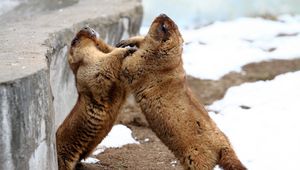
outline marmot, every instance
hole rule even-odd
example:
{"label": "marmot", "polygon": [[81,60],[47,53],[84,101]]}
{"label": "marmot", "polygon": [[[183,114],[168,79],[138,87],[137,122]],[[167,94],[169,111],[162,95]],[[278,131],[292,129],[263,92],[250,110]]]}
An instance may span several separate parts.
{"label": "marmot", "polygon": [[118,47],[133,46],[139,47],[131,56],[126,57],[123,62],[121,77],[127,84],[133,93],[137,102],[145,115],[151,128],[168,148],[172,151],[179,160],[185,169],[206,170],[211,170],[217,165],[226,170],[246,170],[245,166],[239,160],[226,136],[221,131],[209,116],[202,104],[196,99],[187,86],[186,77],[181,57],[183,48],[183,40],[176,24],[165,14],[161,14],[153,22],[146,37],[134,37],[127,40],[124,40],[117,44]]}
{"label": "marmot", "polygon": [[82,159],[86,158],[108,133],[112,127],[119,111],[126,98],[126,91],[120,81],[119,75],[123,59],[129,54],[130,50],[122,48],[115,48],[106,44],[101,40],[97,38],[98,33],[89,27],[86,27],[80,30],[72,41],[68,58],[69,65],[75,76],[76,86],[79,95],[77,102],[74,107],[58,129],[56,133],[56,139],[59,170],[73,170],[76,164]]}

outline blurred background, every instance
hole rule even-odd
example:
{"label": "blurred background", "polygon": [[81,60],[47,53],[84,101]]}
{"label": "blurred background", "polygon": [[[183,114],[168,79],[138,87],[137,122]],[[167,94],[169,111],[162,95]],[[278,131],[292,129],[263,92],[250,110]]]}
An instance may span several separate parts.
{"label": "blurred background", "polygon": [[300,12],[300,0],[212,0],[208,1],[202,0],[167,0],[163,1],[155,0],[143,0],[144,9],[145,13],[144,20],[143,24],[147,26],[151,23],[152,19],[159,13],[163,12],[167,14],[176,20],[176,23],[183,27],[187,27],[205,25],[213,22],[217,20],[225,20],[234,19],[238,17],[249,16],[276,16],[282,14],[296,14]]}
{"label": "blurred background", "polygon": [[[166,0],[162,1],[158,0],[142,0],[144,12],[143,26],[149,26],[153,19],[155,17],[160,13],[165,13],[177,21],[175,22],[182,27],[189,27],[205,25],[213,22],[217,20],[227,20],[245,16],[276,16],[282,14],[295,14],[300,13],[300,0],[212,0],[208,1],[200,0]],[[37,10],[44,12],[55,8],[62,8],[71,4],[78,2],[78,0],[54,0],[50,1],[46,0],[0,0],[0,15],[9,11],[23,3],[31,5],[30,12]],[[42,5],[42,9],[38,7]]]}

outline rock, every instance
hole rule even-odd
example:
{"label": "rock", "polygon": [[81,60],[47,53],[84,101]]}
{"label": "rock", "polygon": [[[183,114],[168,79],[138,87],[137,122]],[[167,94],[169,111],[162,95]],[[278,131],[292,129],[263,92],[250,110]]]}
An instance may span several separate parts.
{"label": "rock", "polygon": [[[22,13],[14,13],[3,15],[12,19],[4,21],[1,16],[0,39],[0,56],[1,60],[0,67],[0,149],[0,169],[20,170],[25,169],[57,169],[55,143],[55,132],[57,127],[68,113],[77,99],[77,95],[74,83],[74,78],[68,67],[66,60],[66,56],[69,43],[77,31],[83,26],[88,25],[96,29],[108,43],[113,44],[124,38],[137,34],[142,20],[142,8],[140,0],[124,0],[120,1],[116,0],[107,1],[101,0],[83,0],[76,3],[65,4],[60,8],[52,8],[45,11],[41,10],[37,10],[28,17],[22,17]],[[42,0],[46,2],[51,0]]]}

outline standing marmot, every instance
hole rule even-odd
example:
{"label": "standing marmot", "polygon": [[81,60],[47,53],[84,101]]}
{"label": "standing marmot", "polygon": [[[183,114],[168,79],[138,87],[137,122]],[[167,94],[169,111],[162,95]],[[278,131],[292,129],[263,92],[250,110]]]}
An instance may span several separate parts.
{"label": "standing marmot", "polygon": [[125,100],[126,96],[126,91],[121,84],[119,77],[122,62],[125,56],[129,54],[129,50],[122,48],[114,48],[109,46],[99,39],[97,37],[98,34],[93,29],[86,27],[79,31],[71,44],[70,53],[68,60],[71,68],[75,76],[76,85],[79,96],[76,104],[70,113],[59,127],[56,133],[56,139],[59,170],[73,170],[77,162],[87,157],[108,133],[111,129],[119,111],[121,106]]}
{"label": "standing marmot", "polygon": [[124,59],[122,69],[122,77],[128,84],[135,96],[136,101],[140,106],[148,121],[151,128],[157,135],[174,153],[186,169],[208,170],[212,170],[217,164],[225,170],[244,170],[246,169],[239,160],[225,135],[219,129],[210,117],[205,109],[196,99],[192,94],[187,86],[186,77],[181,58],[183,40],[179,31],[175,23],[166,15],[162,14],[156,18],[152,24],[148,33],[145,37],[134,37],[128,40],[121,41],[117,46],[121,47],[130,46],[136,46],[139,48],[136,52]]}

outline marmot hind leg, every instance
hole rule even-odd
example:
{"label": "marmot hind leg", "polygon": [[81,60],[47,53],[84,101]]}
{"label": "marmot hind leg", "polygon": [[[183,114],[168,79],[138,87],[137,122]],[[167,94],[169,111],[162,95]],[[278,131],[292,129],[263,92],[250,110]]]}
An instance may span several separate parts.
{"label": "marmot hind leg", "polygon": [[72,161],[67,161],[69,160],[64,159],[60,156],[58,154],[58,170],[74,170],[75,168],[76,162]]}

